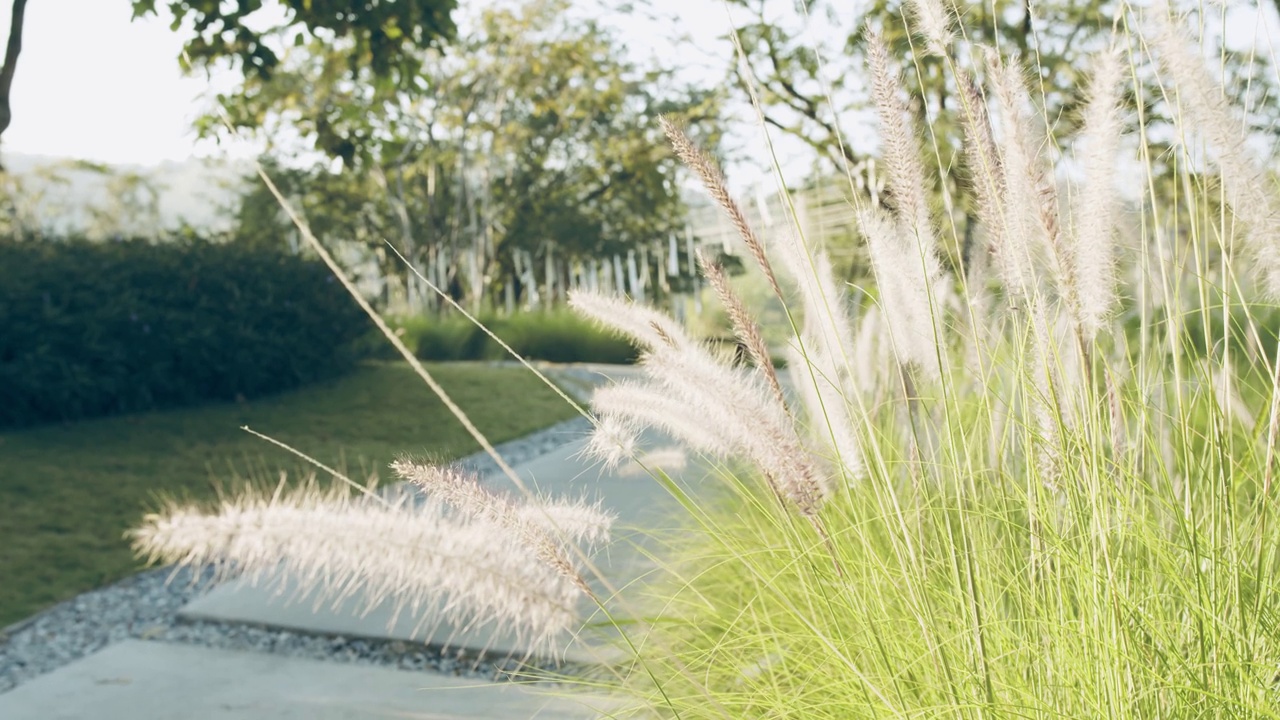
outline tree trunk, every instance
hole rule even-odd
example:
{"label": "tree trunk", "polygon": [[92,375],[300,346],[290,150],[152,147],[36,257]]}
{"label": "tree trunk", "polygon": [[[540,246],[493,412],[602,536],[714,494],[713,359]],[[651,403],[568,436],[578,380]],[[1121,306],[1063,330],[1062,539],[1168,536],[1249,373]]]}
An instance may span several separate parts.
{"label": "tree trunk", "polygon": [[[7,44],[3,66],[0,70],[0,137],[6,131],[11,122],[10,92],[15,72],[17,59],[21,50],[21,40],[27,0],[13,0],[10,32]],[[2,161],[0,163],[0,173],[4,170]]]}
{"label": "tree trunk", "polygon": [[1019,48],[1021,61],[1025,63],[1028,59],[1030,47],[1030,40],[1033,28],[1033,24],[1032,5],[1031,0],[1024,0],[1023,6],[1024,12],[1022,19],[1021,32],[1016,39]]}

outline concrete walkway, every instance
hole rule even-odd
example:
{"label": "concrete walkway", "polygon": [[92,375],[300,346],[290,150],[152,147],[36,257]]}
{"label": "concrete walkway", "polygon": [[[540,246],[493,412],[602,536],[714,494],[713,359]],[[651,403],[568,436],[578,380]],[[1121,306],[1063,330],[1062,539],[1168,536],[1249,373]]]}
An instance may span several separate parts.
{"label": "concrete walkway", "polygon": [[554,697],[508,683],[493,684],[428,674],[242,652],[131,640],[112,646],[50,674],[32,680],[0,696],[0,718],[11,720],[348,720],[371,718],[434,720],[511,720],[515,718],[584,719],[598,717],[601,711],[580,698]]}
{"label": "concrete walkway", "polygon": [[[0,719],[101,718],[105,720],[156,720],[172,718],[225,718],[239,720],[379,717],[452,719],[589,718],[602,716],[591,700],[569,696],[550,698],[509,683],[490,684],[431,674],[142,641],[129,640],[0,695]],[[576,441],[515,469],[529,486],[546,495],[595,498],[619,516],[612,542],[592,558],[609,584],[620,588],[643,578],[652,568],[645,555],[664,530],[672,527],[683,512],[666,491],[636,464],[606,474],[580,454],[585,441]],[[530,655],[515,639],[481,627],[465,631],[406,617],[393,622],[386,606],[361,616],[352,609],[313,609],[312,601],[232,582],[195,601],[181,611],[182,616],[345,636],[398,640],[521,659]],[[609,631],[588,631],[562,640],[564,659],[590,665],[611,660]],[[677,477],[700,477],[702,470],[686,466],[687,458],[660,435],[649,435],[645,445],[652,449],[644,464]],[[575,368],[571,373],[580,389],[602,379],[597,373],[632,374],[631,368],[615,373],[606,368]],[[495,489],[511,486],[508,478],[486,478]],[[358,597],[347,608],[364,607]]]}

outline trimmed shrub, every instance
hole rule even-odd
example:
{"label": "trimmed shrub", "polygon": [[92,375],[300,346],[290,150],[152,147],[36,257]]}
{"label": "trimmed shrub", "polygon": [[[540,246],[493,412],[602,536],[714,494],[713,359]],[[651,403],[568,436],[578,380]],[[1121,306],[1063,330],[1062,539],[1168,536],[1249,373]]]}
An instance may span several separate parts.
{"label": "trimmed shrub", "polygon": [[134,240],[99,245],[78,240],[22,244],[0,240],[0,427],[10,427],[261,396],[340,374],[355,364],[361,339],[369,330],[368,321],[322,264],[268,249],[195,241],[156,245]]}
{"label": "trimmed shrub", "polygon": [[419,359],[431,361],[454,361],[479,359],[482,355],[484,346],[489,340],[479,328],[461,316],[451,316],[444,318],[431,318],[418,316],[399,320],[398,327],[407,345]]}
{"label": "trimmed shrub", "polygon": [[[554,362],[585,362],[623,364],[635,362],[638,352],[630,342],[567,311],[546,312],[526,312],[504,317],[492,315],[479,318],[487,327],[525,358]],[[420,359],[443,361],[472,360],[503,360],[511,358],[499,345],[463,317],[453,315],[442,318],[415,317],[402,319],[398,326],[407,345]]]}
{"label": "trimmed shrub", "polygon": [[[495,320],[493,327],[496,334],[524,357],[553,362],[582,362],[624,364],[633,363],[637,358],[637,350],[629,341],[581,317],[567,311],[521,313]],[[509,359],[509,355],[491,339],[485,337],[484,359]]]}

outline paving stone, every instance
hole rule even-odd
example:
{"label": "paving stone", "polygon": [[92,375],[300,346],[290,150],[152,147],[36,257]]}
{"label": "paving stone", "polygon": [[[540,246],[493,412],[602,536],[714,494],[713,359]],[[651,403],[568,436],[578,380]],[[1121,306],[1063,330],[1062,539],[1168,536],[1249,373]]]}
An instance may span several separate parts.
{"label": "paving stone", "polygon": [[509,683],[492,683],[368,666],[289,658],[273,655],[131,640],[122,642],[0,695],[0,718],[11,720],[344,720],[387,718],[426,720],[507,720],[533,718],[576,720],[598,717],[609,705],[607,698],[572,695],[570,690],[542,691]]}

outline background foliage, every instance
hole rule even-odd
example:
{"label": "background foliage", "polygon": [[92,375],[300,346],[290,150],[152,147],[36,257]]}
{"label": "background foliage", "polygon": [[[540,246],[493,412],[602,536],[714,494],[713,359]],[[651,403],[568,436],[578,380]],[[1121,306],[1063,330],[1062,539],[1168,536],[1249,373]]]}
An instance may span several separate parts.
{"label": "background foliage", "polygon": [[[507,292],[519,303],[553,299],[546,277],[566,278],[581,261],[648,249],[652,254],[666,248],[670,234],[683,227],[685,210],[675,158],[667,151],[655,118],[662,113],[683,120],[706,146],[717,144],[719,93],[683,84],[674,68],[631,60],[614,32],[594,20],[575,17],[565,0],[535,0],[477,11],[473,27],[445,51],[421,50],[422,77],[432,88],[430,95],[401,93],[346,81],[341,53],[320,40],[294,47],[255,94],[225,108],[237,130],[268,142],[268,168],[324,243],[361,243],[384,255],[383,273],[422,305],[433,301],[383,244],[390,241],[420,273],[474,307],[498,304]],[[234,219],[239,237],[284,238],[292,231],[270,194],[258,189],[245,195]],[[354,163],[300,160],[295,147],[273,144],[274,139],[297,137],[323,151],[325,133],[336,128],[359,148]],[[201,130],[214,135],[225,133],[218,121],[206,118]],[[308,118],[327,117],[328,131]]]}

